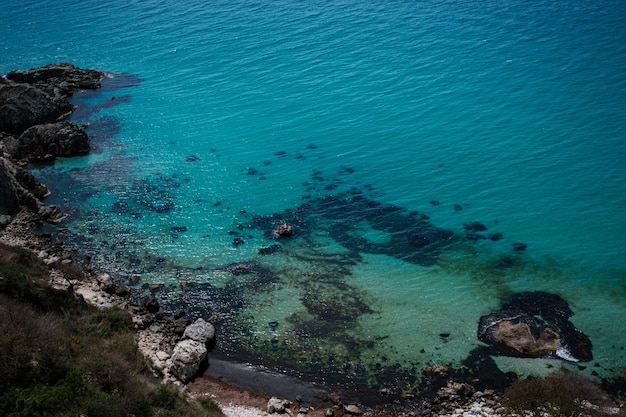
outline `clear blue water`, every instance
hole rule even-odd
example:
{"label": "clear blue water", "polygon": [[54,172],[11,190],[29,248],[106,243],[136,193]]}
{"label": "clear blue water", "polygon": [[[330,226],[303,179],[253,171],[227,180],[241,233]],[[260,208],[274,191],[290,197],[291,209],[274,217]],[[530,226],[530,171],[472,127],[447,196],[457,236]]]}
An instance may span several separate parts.
{"label": "clear blue water", "polygon": [[[344,380],[361,379],[377,385],[380,366],[413,370],[435,363],[459,364],[479,342],[476,336],[478,318],[498,308],[502,295],[518,291],[549,291],[566,299],[575,315],[570,320],[592,340],[594,360],[583,369],[562,360],[493,357],[500,369],[524,375],[543,374],[561,366],[609,377],[626,374],[624,324],[626,313],[626,172],[626,4],[620,1],[536,2],[507,1],[335,2],[165,1],[5,1],[0,21],[0,73],[63,61],[113,72],[110,80],[127,86],[75,97],[81,108],[74,120],[92,122],[93,152],[89,156],[59,160],[53,166],[34,168],[34,172],[54,187],[49,202],[63,205],[72,215],[65,226],[102,267],[139,276],[138,290],[157,283],[165,285],[155,294],[166,306],[187,308],[193,315],[219,314],[222,350],[250,361],[305,372],[317,366],[335,368]],[[397,242],[407,219],[428,216],[425,224],[455,233],[427,261]],[[402,208],[401,217],[378,218],[357,204],[342,202],[356,193],[368,201]],[[272,225],[288,220],[298,222],[295,237],[278,241],[265,235]],[[478,221],[503,238],[468,240],[464,224]],[[279,243],[283,250],[263,257],[258,250]],[[252,266],[251,274],[233,274],[233,264]],[[515,242],[527,244],[526,251],[513,251]],[[339,200],[322,210],[331,195]],[[345,211],[355,215],[339,221]]]}

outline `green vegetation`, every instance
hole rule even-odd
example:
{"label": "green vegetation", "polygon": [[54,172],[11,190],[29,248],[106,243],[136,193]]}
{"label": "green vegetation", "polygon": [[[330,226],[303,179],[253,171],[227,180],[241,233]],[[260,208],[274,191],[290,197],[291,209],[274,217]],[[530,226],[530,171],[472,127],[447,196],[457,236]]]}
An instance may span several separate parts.
{"label": "green vegetation", "polygon": [[182,396],[177,388],[163,385],[153,376],[145,360],[137,349],[130,318],[126,312],[116,309],[99,310],[88,306],[68,292],[53,289],[48,286],[48,268],[35,256],[26,250],[0,244],[0,415],[13,417],[30,416],[144,416],[160,416],[219,417],[224,415],[211,400],[191,401]]}

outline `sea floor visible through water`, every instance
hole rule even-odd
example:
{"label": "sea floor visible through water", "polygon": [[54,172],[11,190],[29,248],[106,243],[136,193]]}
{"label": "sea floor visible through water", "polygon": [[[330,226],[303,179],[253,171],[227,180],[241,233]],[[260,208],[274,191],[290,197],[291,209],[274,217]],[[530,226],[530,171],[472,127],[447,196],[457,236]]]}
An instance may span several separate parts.
{"label": "sea floor visible through water", "polygon": [[[9,0],[0,19],[1,72],[68,60],[81,67],[112,71],[101,89],[74,96],[78,108],[70,120],[89,124],[92,152],[82,157],[57,159],[54,164],[29,167],[53,191],[46,204],[58,204],[70,217],[54,228],[57,238],[91,256],[91,266],[107,271],[132,287],[136,296],[154,295],[166,309],[184,309],[191,318],[217,315],[218,355],[327,384],[370,390],[382,385],[402,391],[425,390],[422,368],[443,363],[468,374],[480,367],[494,374],[541,375],[563,368],[608,381],[624,381],[626,336],[621,322],[626,314],[626,222],[622,221],[626,198],[626,107],[624,2],[494,2],[283,2],[262,4],[245,1],[97,1],[40,3]],[[519,358],[492,351],[479,337],[481,317],[497,312],[510,295],[553,294],[568,304],[568,322],[590,339],[592,360],[574,362],[565,349],[555,358]],[[285,222],[293,227],[293,237],[276,238],[271,232]]]}
{"label": "sea floor visible through water", "polygon": [[[88,157],[60,160],[56,164],[32,168],[40,179],[51,184],[55,192],[47,203],[59,204],[71,215],[58,231],[57,238],[90,254],[91,263],[133,287],[136,298],[151,293],[167,311],[184,310],[190,318],[217,316],[218,342],[215,359],[256,365],[322,386],[334,387],[361,401],[376,404],[390,400],[379,396],[381,387],[387,393],[425,395],[434,385],[423,369],[435,365],[448,365],[456,377],[474,381],[481,388],[495,388],[511,381],[511,371],[519,376],[544,375],[563,368],[615,383],[623,375],[624,344],[620,318],[625,312],[618,272],[605,271],[609,280],[590,279],[587,273],[535,252],[534,248],[501,232],[499,222],[466,217],[472,206],[460,203],[448,204],[445,210],[457,217],[457,226],[437,226],[434,213],[442,210],[442,202],[430,199],[419,212],[385,201],[385,193],[358,179],[357,170],[342,164],[328,177],[323,162],[298,189],[290,189],[292,205],[274,213],[248,200],[238,207],[219,201],[195,201],[184,207],[179,191],[189,180],[184,173],[143,175],[135,157],[128,157],[114,138],[118,130],[114,118],[98,118],[88,130],[95,148]],[[497,310],[508,295],[526,291],[557,293],[569,303],[574,314],[571,320],[593,342],[593,359],[582,363],[567,354],[550,358],[522,358],[497,355],[478,339],[479,319]],[[141,81],[137,77],[114,73],[115,84],[105,82],[102,90],[76,97],[79,109],[72,118],[80,123],[114,104],[122,108],[127,97],[110,95]],[[207,228],[198,221],[196,204],[210,210],[202,219],[214,223]],[[188,155],[182,166],[201,165],[203,156]],[[276,232],[281,225],[289,225],[293,233],[282,237]],[[239,175],[256,179],[262,174],[250,168]],[[288,157],[279,151],[273,156],[278,160]],[[94,101],[93,107],[86,107],[84,98]],[[308,145],[311,154],[318,151],[316,146]],[[185,219],[176,218],[186,209]],[[598,321],[599,308],[605,320]]]}

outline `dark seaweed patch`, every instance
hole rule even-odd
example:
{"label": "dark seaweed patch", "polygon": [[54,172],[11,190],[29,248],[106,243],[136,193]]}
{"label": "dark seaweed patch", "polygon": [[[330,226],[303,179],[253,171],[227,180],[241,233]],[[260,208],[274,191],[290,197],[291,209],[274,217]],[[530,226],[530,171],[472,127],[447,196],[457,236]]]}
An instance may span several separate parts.
{"label": "dark seaweed patch", "polygon": [[465,230],[470,231],[477,232],[486,231],[487,227],[483,224],[477,221],[475,221],[468,223],[464,223],[464,226]]}
{"label": "dark seaweed patch", "polygon": [[473,242],[476,242],[480,240],[484,240],[487,239],[484,235],[477,233],[467,233],[466,235],[466,239]]}
{"label": "dark seaweed patch", "polygon": [[523,243],[518,242],[514,242],[516,243],[513,243],[513,250],[517,252],[521,252],[526,250],[527,249],[527,245]]}
{"label": "dark seaweed patch", "polygon": [[[430,222],[422,217],[417,218],[399,207],[366,198],[360,193],[351,192],[325,196],[311,200],[295,209],[267,216],[254,218],[253,227],[269,232],[280,224],[285,222],[294,226],[300,236],[306,236],[314,228],[323,230],[344,247],[356,253],[361,252],[386,255],[424,266],[434,265],[442,251],[457,238],[452,231],[436,227]],[[384,243],[373,242],[358,234],[357,224],[367,224],[371,229],[385,233],[391,238]]]}

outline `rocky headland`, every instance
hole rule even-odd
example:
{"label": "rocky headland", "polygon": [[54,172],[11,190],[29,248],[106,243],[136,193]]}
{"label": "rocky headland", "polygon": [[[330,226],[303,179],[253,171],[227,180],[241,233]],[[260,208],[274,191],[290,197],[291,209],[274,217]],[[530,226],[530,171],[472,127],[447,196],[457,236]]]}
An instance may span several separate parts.
{"label": "rocky headland", "polygon": [[[105,272],[78,255],[78,248],[71,248],[52,242],[50,233],[36,232],[36,226],[46,222],[59,223],[66,215],[57,207],[44,204],[50,190],[26,169],[28,163],[53,161],[55,157],[83,155],[90,151],[90,140],[85,128],[66,120],[75,109],[68,98],[82,90],[99,88],[107,72],[81,69],[69,63],[59,63],[23,71],[13,71],[0,79],[0,242],[29,249],[48,265],[50,272],[50,286],[71,292],[84,301],[100,308],[118,307],[130,313],[136,330],[138,347],[152,364],[154,373],[160,376],[164,383],[175,385],[192,396],[210,395],[216,399],[226,415],[247,417],[279,414],[335,417],[366,415],[416,415],[483,416],[510,415],[511,411],[501,405],[501,393],[457,379],[446,365],[433,366],[423,370],[428,379],[438,382],[432,386],[431,398],[420,403],[419,407],[408,410],[403,408],[369,409],[360,404],[343,402],[337,393],[323,395],[315,405],[297,395],[288,399],[267,396],[226,384],[218,378],[201,376],[209,361],[208,356],[216,341],[214,322],[218,317],[201,318],[191,322],[182,311],[164,311],[154,297],[137,293],[114,276],[112,271]],[[521,313],[508,304],[493,317],[485,317],[481,335],[487,343],[500,344],[505,349],[516,349],[525,356],[532,356],[529,346],[538,351],[537,355],[556,354],[558,334],[550,328],[542,327],[539,338],[535,336],[537,324],[533,321],[538,312],[528,308],[526,321],[519,319]],[[587,341],[566,320],[571,311],[550,316],[559,329],[570,333],[571,346],[579,346],[580,357],[587,357]],[[623,415],[623,410],[617,407],[599,406],[588,403],[588,415]],[[529,342],[520,347],[506,339],[507,335],[518,341],[520,332],[532,336]],[[291,236],[295,231],[288,225],[282,225],[274,232],[278,237]]]}

